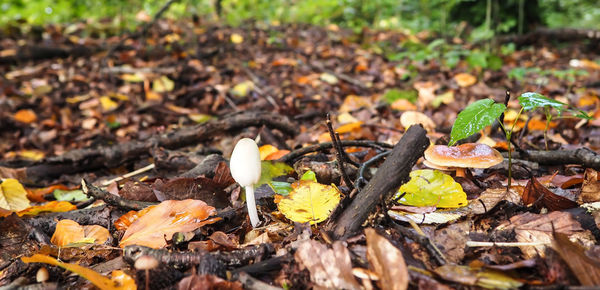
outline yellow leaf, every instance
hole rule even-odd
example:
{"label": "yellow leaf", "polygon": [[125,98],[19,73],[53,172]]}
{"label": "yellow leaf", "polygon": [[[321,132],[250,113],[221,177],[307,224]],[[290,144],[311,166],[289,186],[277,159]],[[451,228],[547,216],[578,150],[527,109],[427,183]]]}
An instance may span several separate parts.
{"label": "yellow leaf", "polygon": [[344,112],[348,112],[356,110],[362,107],[371,108],[373,105],[372,101],[368,98],[366,97],[362,97],[354,95],[348,95],[344,100],[343,104],[340,107],[339,112],[343,113]]}
{"label": "yellow leaf", "polygon": [[208,114],[196,113],[190,113],[189,115],[188,113],[188,118],[197,123],[204,123],[214,118],[214,117]]}
{"label": "yellow leaf", "polygon": [[340,191],[333,185],[329,186],[308,180],[301,180],[292,185],[293,189],[288,196],[284,197],[280,195],[276,196],[275,201],[277,204],[279,211],[289,219],[293,221],[301,223],[310,222],[310,224],[315,224],[326,220],[330,214],[336,207],[340,201]]}
{"label": "yellow leaf", "polygon": [[243,38],[240,34],[234,33],[233,33],[230,38],[231,42],[235,44],[239,44],[243,42],[244,39]]}
{"label": "yellow leaf", "polygon": [[36,150],[21,150],[17,153],[20,158],[26,159],[34,161],[38,161],[44,158],[46,156],[45,155],[42,151]]}
{"label": "yellow leaf", "polygon": [[146,79],[145,75],[144,75],[140,73],[137,73],[133,74],[122,74],[121,77],[122,80],[128,82],[142,82]]}
{"label": "yellow leaf", "polygon": [[171,80],[166,76],[162,76],[162,77],[153,81],[152,86],[154,92],[160,93],[169,92],[173,90],[174,88],[174,82]]}
{"label": "yellow leaf", "polygon": [[40,206],[33,206],[21,211],[17,212],[17,216],[30,215],[36,215],[43,212],[65,212],[77,209],[77,207],[69,202],[65,201],[52,201]]}
{"label": "yellow leaf", "polygon": [[66,220],[61,220],[57,223],[55,231],[50,242],[60,247],[70,246],[80,244],[87,244],[91,243],[102,244],[108,240],[110,234],[106,228],[97,225],[83,226],[72,220],[64,219]]}
{"label": "yellow leaf", "polygon": [[108,112],[114,110],[118,107],[118,103],[112,100],[110,97],[106,96],[102,96],[101,98],[100,96],[100,102],[102,107],[105,112]]}
{"label": "yellow leaf", "polygon": [[411,126],[417,124],[422,124],[423,128],[427,130],[427,132],[432,132],[435,130],[436,126],[435,122],[425,114],[417,111],[405,111],[401,116],[400,121],[403,127],[407,129]]}
{"label": "yellow leaf", "polygon": [[0,185],[0,207],[9,210],[16,211],[20,211],[25,209],[29,207],[30,203],[27,197],[27,193],[24,187],[20,184],[18,180],[14,179],[5,179]]}
{"label": "yellow leaf", "polygon": [[470,74],[466,73],[460,73],[456,75],[455,74],[454,79],[459,86],[462,87],[468,87],[473,85],[477,82],[477,78],[474,76]]}
{"label": "yellow leaf", "polygon": [[49,256],[40,254],[36,254],[30,257],[21,257],[21,260],[25,263],[44,263],[56,266],[58,266],[75,273],[80,276],[86,279],[99,288],[105,290],[135,290],[136,286],[132,278],[123,276],[128,276],[122,272],[117,271],[113,271],[113,280],[103,276],[97,272],[85,267],[75,264],[60,262]]}
{"label": "yellow leaf", "polygon": [[238,97],[242,98],[247,96],[250,91],[254,89],[254,83],[250,81],[245,81],[236,85],[235,85],[233,89],[231,89],[230,93],[235,96]]}
{"label": "yellow leaf", "polygon": [[327,73],[322,73],[320,76],[320,80],[321,80],[331,85],[334,85],[338,83],[338,78],[334,75]]}
{"label": "yellow leaf", "polygon": [[215,208],[200,200],[186,199],[188,200],[167,200],[162,202],[151,209],[144,215],[135,220],[126,230],[120,243],[121,248],[130,245],[140,245],[155,248],[161,248],[167,245],[167,240],[170,240],[173,234],[177,232],[189,232],[208,224],[218,221],[220,218],[209,218],[217,213]]}
{"label": "yellow leaf", "polygon": [[455,208],[467,205],[467,198],[460,184],[456,183],[452,177],[437,170],[432,170],[426,169],[424,170],[415,170],[410,173],[410,181],[401,186],[396,196],[399,202],[406,205],[417,206],[435,206],[443,208]]}

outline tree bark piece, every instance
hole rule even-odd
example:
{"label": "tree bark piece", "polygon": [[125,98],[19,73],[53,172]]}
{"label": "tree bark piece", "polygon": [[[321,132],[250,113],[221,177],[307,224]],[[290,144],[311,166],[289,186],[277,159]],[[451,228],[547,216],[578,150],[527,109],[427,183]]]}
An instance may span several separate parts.
{"label": "tree bark piece", "polygon": [[362,191],[358,193],[350,205],[346,207],[329,229],[331,233],[332,238],[339,239],[344,239],[349,237],[358,231],[380,201],[389,199],[398,188],[409,179],[409,174],[413,166],[422,155],[425,150],[429,145],[429,140],[426,136],[426,131],[420,126],[411,126],[406,132],[399,142],[393,148],[392,152],[377,171],[375,175],[365,187]]}
{"label": "tree bark piece", "polygon": [[97,169],[102,167],[113,168],[125,163],[149,154],[149,150],[156,146],[172,149],[180,148],[207,140],[226,131],[239,130],[247,127],[264,125],[268,127],[280,130],[285,134],[296,135],[297,128],[285,117],[278,114],[263,112],[251,112],[234,115],[224,119],[212,121],[176,131],[154,136],[146,140],[140,141],[136,140],[105,147],[73,150],[59,156],[47,158],[39,163],[26,168],[27,181],[35,183],[48,178],[54,178],[64,174],[70,174]]}

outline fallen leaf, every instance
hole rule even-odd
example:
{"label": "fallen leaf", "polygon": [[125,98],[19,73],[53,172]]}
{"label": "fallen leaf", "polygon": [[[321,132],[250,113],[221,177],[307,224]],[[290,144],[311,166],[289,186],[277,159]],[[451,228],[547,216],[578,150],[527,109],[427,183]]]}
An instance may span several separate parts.
{"label": "fallen leaf", "polygon": [[27,192],[24,187],[20,184],[18,180],[9,178],[4,180],[0,184],[0,208],[13,211],[20,211],[25,209],[29,207],[30,203],[27,197]]}
{"label": "fallen leaf", "polygon": [[254,83],[250,81],[245,81],[243,82],[238,84],[233,87],[230,91],[230,93],[234,96],[239,98],[243,98],[247,96],[249,92],[253,90],[254,88]]}
{"label": "fallen leaf", "polygon": [[76,264],[60,262],[53,258],[46,255],[36,254],[30,257],[21,257],[21,260],[25,263],[43,263],[61,267],[74,273],[86,279],[99,288],[105,290],[135,290],[136,288],[135,282],[132,278],[120,271],[113,271],[113,279],[110,279],[90,269]]}
{"label": "fallen leaf", "polygon": [[151,209],[157,205],[153,205],[145,208],[139,211],[130,211],[118,218],[114,223],[115,229],[122,231],[126,230],[131,224],[139,218],[144,215]]}
{"label": "fallen leaf", "polygon": [[285,197],[281,195],[276,195],[275,198],[279,211],[292,221],[301,223],[310,222],[310,224],[316,224],[327,219],[332,211],[338,204],[340,200],[340,191],[333,185],[324,185],[308,180],[301,180],[292,184],[293,190]]}
{"label": "fallen leaf", "polygon": [[261,147],[260,145],[259,150],[261,160],[265,160],[266,157],[271,154],[278,151],[278,148],[272,145],[268,144],[262,146]]}
{"label": "fallen leaf", "polygon": [[373,107],[373,103],[370,99],[366,97],[362,97],[354,95],[348,95],[344,100],[342,104],[339,109],[339,112],[342,113],[354,111],[363,107],[369,108],[369,109]]}
{"label": "fallen leaf", "polygon": [[239,44],[243,42],[244,40],[244,39],[240,34],[234,33],[230,35],[230,41],[235,44]]}
{"label": "fallen leaf", "polygon": [[470,74],[466,73],[460,73],[454,76],[454,78],[455,82],[461,87],[468,87],[473,85],[477,82],[477,78],[474,76]]}
{"label": "fallen leaf", "polygon": [[397,202],[407,205],[418,206],[434,206],[442,208],[457,208],[467,205],[467,198],[460,184],[456,183],[452,177],[437,170],[423,169],[425,170],[415,170],[410,173],[410,180],[401,186],[396,195]]}
{"label": "fallen leaf", "polygon": [[194,200],[189,199],[180,201],[172,200],[167,200],[152,208],[147,213],[136,220],[130,225],[124,234],[119,247],[124,247],[128,245],[140,245],[155,248],[161,248],[167,246],[167,240],[170,240],[173,234],[177,232],[189,232],[208,224],[216,222],[220,218],[208,218],[216,214],[216,209],[199,200]]}
{"label": "fallen leaf", "polygon": [[114,110],[119,106],[117,102],[113,101],[110,97],[107,96],[103,96],[99,98],[100,102],[100,103],[104,112],[109,112]]}
{"label": "fallen leaf", "polygon": [[357,121],[357,122],[345,124],[338,127],[335,131],[336,132],[340,134],[348,133],[360,130],[363,123],[362,121]]}
{"label": "fallen leaf", "polygon": [[305,268],[310,272],[311,281],[322,287],[334,289],[361,289],[360,285],[357,283],[352,274],[352,264],[349,253],[347,249],[342,242],[336,241],[332,244],[332,249],[328,249],[326,245],[322,244],[317,241],[311,240],[306,240],[299,245],[294,255],[295,259]]}
{"label": "fallen leaf", "polygon": [[526,205],[531,205],[544,207],[551,211],[567,209],[578,207],[576,202],[556,194],[551,191],[539,182],[536,178],[532,177],[527,184],[523,193],[523,203]]}
{"label": "fallen leaf", "polygon": [[591,203],[595,202],[600,201],[600,182],[598,179],[598,172],[590,168],[587,168],[584,174],[584,178],[583,183],[581,188],[581,192],[577,200],[579,204],[586,203]]}
{"label": "fallen leaf", "polygon": [[17,212],[17,216],[30,215],[36,215],[43,212],[65,212],[77,209],[77,207],[69,202],[65,201],[52,201],[43,205],[37,206],[33,206],[21,211]]}
{"label": "fallen leaf", "polygon": [[572,271],[571,271],[578,279],[582,286],[596,286],[600,285],[600,260],[598,256],[590,256],[586,254],[586,249],[582,246],[571,241],[567,235],[559,233],[554,234],[553,247],[556,250]]}
{"label": "fallen leaf", "polygon": [[371,228],[364,229],[367,243],[367,258],[371,268],[380,278],[381,288],[385,289],[402,290],[407,289],[409,280],[410,279],[405,261],[401,252],[385,238],[377,234],[375,230]]}
{"label": "fallen leaf", "polygon": [[157,93],[163,93],[172,91],[174,88],[174,82],[166,76],[163,76],[158,79],[154,80],[152,83],[152,90]]}
{"label": "fallen leaf", "polygon": [[321,80],[331,85],[334,85],[338,83],[338,78],[334,75],[327,73],[323,73],[319,76],[320,80]]}
{"label": "fallen leaf", "polygon": [[417,124],[421,124],[426,131],[430,133],[435,131],[436,125],[434,121],[429,117],[421,112],[415,111],[407,111],[401,114],[400,121],[403,127],[407,129],[411,126]]}
{"label": "fallen leaf", "polygon": [[34,122],[37,120],[37,116],[33,110],[29,109],[21,109],[15,113],[13,117],[15,121],[21,122],[22,123],[29,124]]}
{"label": "fallen leaf", "polygon": [[72,220],[66,219],[58,221],[55,231],[50,242],[60,247],[66,247],[77,244],[86,244],[91,243],[102,244],[108,240],[110,236],[110,234],[106,228],[97,225],[83,226]]}

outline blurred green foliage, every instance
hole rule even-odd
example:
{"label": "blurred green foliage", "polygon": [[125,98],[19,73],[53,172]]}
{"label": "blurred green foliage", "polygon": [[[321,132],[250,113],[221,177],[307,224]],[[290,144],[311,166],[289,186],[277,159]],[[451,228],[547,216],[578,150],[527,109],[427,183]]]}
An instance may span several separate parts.
{"label": "blurred green foliage", "polygon": [[[201,0],[180,0],[169,8],[167,17],[184,17],[194,14],[204,18],[215,19],[218,13],[221,20],[230,25],[238,25],[249,19],[270,23],[296,22],[320,25],[336,24],[359,31],[362,27],[406,29],[412,31],[431,30],[446,33],[460,29],[463,21],[467,21],[471,26],[477,28],[470,34],[476,38],[488,38],[495,33],[514,31],[519,23],[528,28],[533,22],[552,27],[600,28],[600,6],[595,0],[392,0]],[[153,16],[167,1],[149,0],[4,0],[0,5],[0,26],[18,20],[23,20],[33,24],[60,23],[82,20],[92,21],[104,19],[109,19],[115,24],[132,27],[137,24],[135,14],[142,10]],[[518,20],[519,10],[523,13],[522,24]],[[490,31],[490,21],[495,31]]]}

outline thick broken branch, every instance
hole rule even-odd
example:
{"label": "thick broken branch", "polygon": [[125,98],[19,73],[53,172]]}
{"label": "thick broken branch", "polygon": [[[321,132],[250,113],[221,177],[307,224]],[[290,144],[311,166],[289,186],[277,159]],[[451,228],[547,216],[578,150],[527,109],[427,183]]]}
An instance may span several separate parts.
{"label": "thick broken branch", "polygon": [[381,201],[389,199],[396,190],[404,183],[408,180],[411,169],[429,145],[429,140],[426,136],[426,131],[420,126],[412,126],[406,132],[401,139],[394,147],[391,153],[378,170],[375,175],[361,192],[359,192],[348,208],[345,208],[330,228],[332,238],[339,239],[347,238],[358,231],[363,223]]}
{"label": "thick broken branch", "polygon": [[512,158],[518,159],[522,159],[538,163],[544,165],[555,165],[576,164],[587,168],[591,168],[596,170],[600,170],[600,154],[597,153],[587,148],[580,148],[575,150],[541,151],[527,150],[527,156],[523,156],[517,152],[513,153]]}
{"label": "thick broken branch", "polygon": [[296,128],[287,118],[277,114],[262,112],[250,112],[231,116],[224,119],[213,121],[172,132],[154,136],[146,140],[140,141],[136,140],[105,147],[73,150],[62,155],[48,158],[27,168],[26,171],[27,181],[34,183],[44,179],[57,177],[61,175],[87,171],[104,167],[113,168],[128,162],[149,154],[150,149],[157,146],[172,149],[180,148],[208,140],[224,132],[242,129],[253,126],[264,126],[280,130],[284,133],[291,135],[296,134]]}

